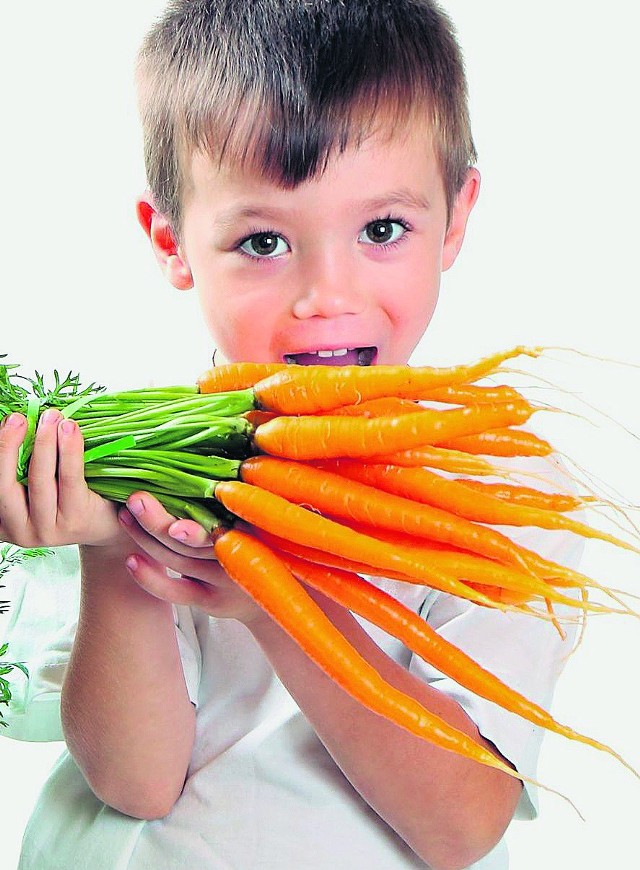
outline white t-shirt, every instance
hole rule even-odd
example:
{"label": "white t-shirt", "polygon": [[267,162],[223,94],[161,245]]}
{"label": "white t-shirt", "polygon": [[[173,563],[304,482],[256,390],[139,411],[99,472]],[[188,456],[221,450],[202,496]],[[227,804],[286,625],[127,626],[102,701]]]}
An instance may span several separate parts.
{"label": "white t-shirt", "polygon": [[[196,739],[184,791],[168,817],[146,822],[122,814],[97,801],[70,755],[65,750],[48,779],[26,829],[19,870],[66,870],[73,866],[95,870],[284,870],[292,867],[340,870],[407,870],[426,866],[361,798],[338,769],[246,628],[236,621],[213,618],[189,607],[176,607],[176,630],[189,694],[197,709]],[[12,604],[8,627],[12,658],[26,661],[32,674],[28,683],[12,676],[14,699],[7,714],[6,736],[29,740],[60,740],[59,691],[71,647],[77,611],[79,568],[76,548],[61,548],[51,558],[30,560],[10,573],[7,583]],[[478,607],[421,586],[388,580],[374,581],[424,617],[429,624],[495,674],[544,708],[550,706],[554,686],[573,642],[572,630],[564,643],[549,622]],[[529,723],[458,686],[380,630],[363,622],[364,627],[391,657],[459,702],[481,731],[521,773],[534,779],[542,732]],[[513,539],[551,559],[575,567],[582,549],[581,540],[569,533],[503,528]],[[473,867],[477,870],[503,870],[509,865],[504,841]],[[515,816],[533,819],[537,812],[535,788],[526,785]]]}

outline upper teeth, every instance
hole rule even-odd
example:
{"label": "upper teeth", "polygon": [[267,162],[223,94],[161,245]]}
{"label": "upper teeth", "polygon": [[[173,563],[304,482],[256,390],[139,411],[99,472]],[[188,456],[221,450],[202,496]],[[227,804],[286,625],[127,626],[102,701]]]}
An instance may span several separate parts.
{"label": "upper teeth", "polygon": [[334,350],[321,350],[317,351],[317,356],[323,358],[335,357],[347,355],[348,351],[347,347]]}

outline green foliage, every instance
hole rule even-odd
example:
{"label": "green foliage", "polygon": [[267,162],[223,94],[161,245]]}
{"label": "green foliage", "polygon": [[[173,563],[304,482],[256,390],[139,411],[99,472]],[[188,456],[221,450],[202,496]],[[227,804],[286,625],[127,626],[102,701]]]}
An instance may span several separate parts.
{"label": "green foliage", "polygon": [[[19,564],[25,560],[50,554],[52,551],[46,548],[38,548],[24,549],[9,544],[0,545],[0,580],[10,568]],[[9,682],[6,678],[14,669],[18,669],[28,678],[28,671],[24,663],[18,662],[2,661],[8,652],[8,643],[0,646],[0,704],[8,705],[12,696]],[[0,600],[0,613],[5,613],[8,609],[9,602]],[[4,721],[2,712],[0,709],[0,726],[6,727],[8,723]],[[1,584],[0,588],[5,588]]]}
{"label": "green foliage", "polygon": [[[44,376],[36,371],[33,377],[10,373],[19,368],[17,364],[0,363],[0,418],[14,412],[27,414],[29,401],[35,397],[42,409],[50,407],[62,408],[72,401],[102,392],[104,388],[93,383],[86,387],[81,387],[79,375],[69,372],[63,379],[56,369],[53,374],[54,382],[52,387],[46,384]],[[6,358],[6,354],[0,354],[0,359]],[[19,381],[24,382],[27,386],[23,386]]]}

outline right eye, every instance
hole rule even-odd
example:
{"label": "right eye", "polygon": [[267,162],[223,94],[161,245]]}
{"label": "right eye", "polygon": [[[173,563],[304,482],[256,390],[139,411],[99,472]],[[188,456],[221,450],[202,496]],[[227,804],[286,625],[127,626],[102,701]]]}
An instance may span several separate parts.
{"label": "right eye", "polygon": [[287,252],[289,249],[288,243],[278,234],[270,232],[261,232],[253,234],[240,243],[239,248],[244,254],[257,259],[274,258]]}

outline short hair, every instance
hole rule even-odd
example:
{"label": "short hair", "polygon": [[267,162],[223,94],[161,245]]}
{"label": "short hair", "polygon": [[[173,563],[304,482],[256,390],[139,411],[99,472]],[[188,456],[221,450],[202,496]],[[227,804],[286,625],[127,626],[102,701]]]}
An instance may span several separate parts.
{"label": "short hair", "polygon": [[332,155],[360,143],[380,126],[381,118],[391,122],[391,131],[418,112],[426,112],[442,177],[449,213],[476,155],[470,127],[464,63],[451,20],[433,0],[173,0],[145,37],[138,56],[137,77],[147,180],[156,208],[169,220],[176,234],[180,233],[182,201],[188,179],[188,157],[200,149],[218,161],[249,161],[273,181],[290,188],[321,173]]}

